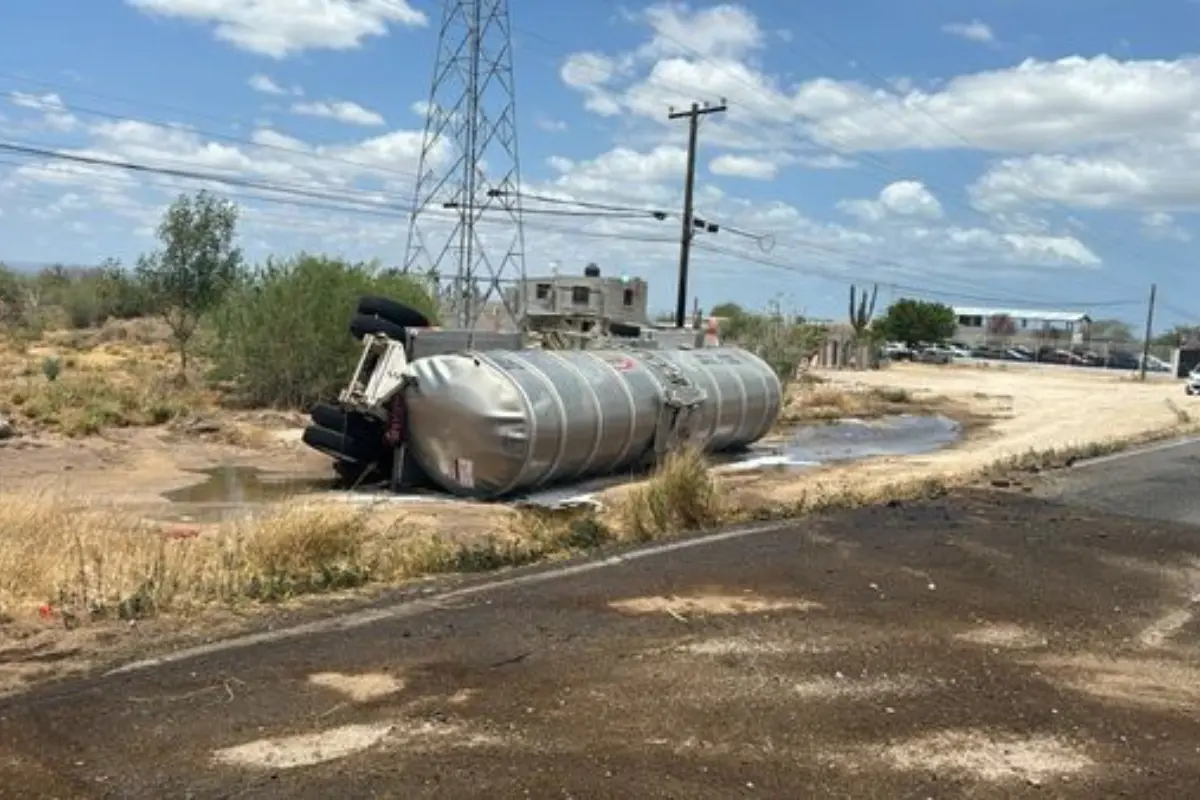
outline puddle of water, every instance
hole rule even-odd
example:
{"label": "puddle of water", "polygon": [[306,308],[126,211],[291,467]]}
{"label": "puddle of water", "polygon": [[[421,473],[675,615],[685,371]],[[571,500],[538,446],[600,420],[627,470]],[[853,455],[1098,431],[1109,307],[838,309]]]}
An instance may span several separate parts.
{"label": "puddle of water", "polygon": [[252,509],[299,494],[328,491],[336,487],[336,479],[332,476],[281,476],[244,466],[225,466],[197,472],[205,479],[194,484],[166,493],[162,496],[173,504],[172,511],[157,516],[172,521],[219,522],[231,516],[243,516]]}
{"label": "puddle of water", "polygon": [[961,435],[961,427],[957,422],[941,416],[904,415],[871,422],[853,419],[841,420],[827,425],[805,426],[796,430],[784,441],[755,445],[741,457],[725,463],[721,468],[726,471],[746,470],[772,466],[798,468],[810,468],[826,464],[860,460],[873,457],[921,455],[937,451],[958,441]]}
{"label": "puddle of water", "polygon": [[202,471],[197,474],[206,476],[205,480],[164,494],[165,498],[174,503],[202,504],[211,503],[229,504],[260,503],[283,499],[299,493],[328,490],[335,486],[334,476],[280,476],[265,472],[253,467],[227,466]]}

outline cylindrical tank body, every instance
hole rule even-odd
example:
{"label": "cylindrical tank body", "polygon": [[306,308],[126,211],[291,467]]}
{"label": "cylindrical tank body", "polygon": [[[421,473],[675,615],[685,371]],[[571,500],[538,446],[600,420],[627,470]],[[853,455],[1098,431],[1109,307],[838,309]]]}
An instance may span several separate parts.
{"label": "cylindrical tank body", "polygon": [[413,382],[406,388],[409,446],[416,461],[436,484],[453,494],[482,498],[493,498],[556,483],[616,472],[634,466],[652,448],[668,385],[661,366],[666,361],[707,395],[687,425],[696,443],[709,452],[750,444],[766,434],[780,413],[783,392],[775,372],[760,358],[741,348],[723,347],[692,350],[530,350],[474,352],[417,359],[407,367]]}

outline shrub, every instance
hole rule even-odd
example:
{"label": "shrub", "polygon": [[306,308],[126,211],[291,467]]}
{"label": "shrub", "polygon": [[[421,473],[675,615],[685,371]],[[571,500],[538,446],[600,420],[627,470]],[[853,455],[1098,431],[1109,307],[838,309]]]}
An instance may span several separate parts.
{"label": "shrub", "polygon": [[724,498],[721,489],[711,474],[704,456],[697,450],[687,449],[667,456],[648,481],[631,489],[616,512],[619,526],[626,534],[637,540],[646,541],[676,532],[707,528],[717,525],[722,519]]}
{"label": "shrub", "polygon": [[289,261],[269,262],[228,296],[215,314],[214,378],[231,383],[237,401],[246,405],[280,407],[304,407],[335,392],[351,370],[360,347],[347,330],[357,299],[364,294],[382,294],[433,315],[433,302],[418,283],[403,275],[383,274],[372,264],[352,264],[335,259],[303,254]]}
{"label": "shrub", "polygon": [[790,322],[774,317],[744,313],[730,319],[724,332],[727,340],[753,352],[769,364],[785,386],[794,379],[799,368],[815,354],[824,340],[826,333],[823,327],[811,324]]}

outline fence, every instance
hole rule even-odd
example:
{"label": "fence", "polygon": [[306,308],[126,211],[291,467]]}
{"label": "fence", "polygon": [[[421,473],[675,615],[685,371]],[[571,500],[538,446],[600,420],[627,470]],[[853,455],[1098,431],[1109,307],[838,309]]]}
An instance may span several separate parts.
{"label": "fence", "polygon": [[[1085,342],[1073,344],[1065,343],[1060,344],[1051,342],[1038,345],[1022,344],[1005,345],[1000,343],[984,349],[995,349],[1005,352],[1014,351],[1034,362],[1078,366],[1103,367],[1118,369],[1135,369],[1140,366],[1143,349],[1143,342],[1124,340],[1100,340],[1092,339]],[[1169,345],[1150,344],[1148,364],[1151,368],[1172,365],[1177,348]]]}

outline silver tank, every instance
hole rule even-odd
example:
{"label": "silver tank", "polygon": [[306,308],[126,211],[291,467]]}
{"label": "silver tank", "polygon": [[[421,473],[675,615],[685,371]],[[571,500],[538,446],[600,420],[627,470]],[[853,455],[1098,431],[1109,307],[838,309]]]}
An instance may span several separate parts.
{"label": "silver tank", "polygon": [[735,346],[689,350],[624,351],[542,350],[493,351],[433,356],[414,361],[407,368],[412,381],[406,389],[409,447],[416,461],[439,487],[461,496],[493,498],[550,484],[617,472],[635,466],[652,448],[670,382],[663,367],[671,365],[706,396],[687,424],[693,441],[710,453],[751,443],[767,434],[781,409],[782,387],[775,373],[761,358]]}

